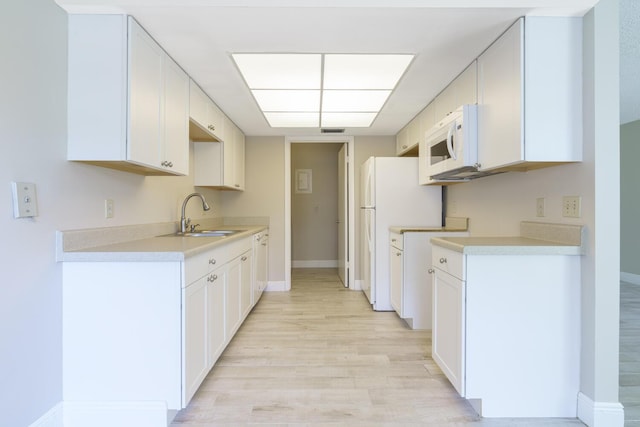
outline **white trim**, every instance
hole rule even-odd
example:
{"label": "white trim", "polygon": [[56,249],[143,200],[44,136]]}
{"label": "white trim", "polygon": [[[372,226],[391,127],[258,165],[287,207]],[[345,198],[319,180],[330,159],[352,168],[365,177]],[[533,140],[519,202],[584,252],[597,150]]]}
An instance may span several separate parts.
{"label": "white trim", "polygon": [[337,135],[325,135],[321,136],[303,136],[297,137],[289,136],[285,137],[284,163],[285,167],[284,191],[285,219],[285,286],[288,291],[291,287],[291,270],[292,266],[291,253],[291,143],[347,143],[348,147],[347,157],[350,164],[347,177],[349,189],[348,201],[349,205],[349,255],[349,266],[348,281],[350,285],[350,289],[355,289],[356,284],[355,281],[355,168],[353,162],[355,155],[355,145],[353,136]]}
{"label": "white trim", "polygon": [[283,281],[269,281],[265,289],[263,290],[266,292],[279,292],[288,291],[291,289],[290,285],[287,285],[287,282]]}
{"label": "white trim", "polygon": [[63,417],[64,413],[63,408],[63,402],[59,402],[37,420],[28,427],[63,427]]}
{"label": "white trim", "polygon": [[166,403],[157,401],[134,401],[130,402],[90,401],[86,402],[66,401],[64,405],[64,427],[84,427],[88,426],[95,427],[130,426],[143,427],[166,427],[168,423],[168,413]]}
{"label": "white trim", "polygon": [[637,285],[640,285],[640,275],[631,273],[624,272],[620,272],[620,280],[629,283]]}
{"label": "white trim", "polygon": [[624,407],[618,402],[595,402],[583,393],[578,393],[578,418],[589,427],[624,427]]}
{"label": "white trim", "polygon": [[292,260],[292,268],[338,268],[338,260]]}
{"label": "white trim", "polygon": [[361,279],[357,279],[359,280],[355,280],[354,283],[353,287],[350,288],[353,290],[357,290],[361,291],[362,289],[363,280]]}

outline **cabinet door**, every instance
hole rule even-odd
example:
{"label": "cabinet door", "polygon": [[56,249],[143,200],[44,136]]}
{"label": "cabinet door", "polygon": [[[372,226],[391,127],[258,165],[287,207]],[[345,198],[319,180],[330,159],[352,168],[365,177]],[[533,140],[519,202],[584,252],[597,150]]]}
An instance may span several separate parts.
{"label": "cabinet door", "polygon": [[477,104],[477,61],[473,61],[456,79],[454,82],[455,87],[456,107],[457,108],[462,105],[469,104]]}
{"label": "cabinet door", "polygon": [[129,131],[127,147],[127,159],[133,162],[158,168],[160,167],[161,145],[163,127],[161,121],[161,113],[163,93],[163,77],[162,73],[164,53],[159,45],[134,21],[130,18],[129,23]]}
{"label": "cabinet door", "polygon": [[465,282],[450,275],[436,268],[433,277],[433,311],[432,334],[432,357],[461,396],[465,397]]}
{"label": "cabinet door", "polygon": [[435,118],[436,122],[441,120],[457,108],[455,94],[455,88],[453,84],[450,84],[435,98],[434,103]]}
{"label": "cabinet door", "polygon": [[401,318],[405,317],[403,310],[402,297],[403,299],[403,251],[391,245],[390,248],[390,299],[391,305]]}
{"label": "cabinet door", "polygon": [[183,289],[183,343],[184,347],[183,360],[183,389],[185,406],[195,393],[207,374],[209,369],[207,357],[207,285],[206,278],[202,278]]}
{"label": "cabinet door", "polygon": [[241,293],[240,297],[241,315],[242,319],[246,318],[253,306],[252,281],[253,267],[252,269],[253,257],[251,251],[246,251],[241,257]]}
{"label": "cabinet door", "polygon": [[522,72],[523,68],[523,21],[519,20],[486,50],[478,59],[478,158],[482,170],[487,170],[516,163],[524,159],[524,145],[522,124],[523,86]]}
{"label": "cabinet door", "polygon": [[241,292],[240,288],[241,284],[241,258],[239,257],[233,260],[228,264],[226,286],[225,318],[226,342],[229,342],[235,333],[241,322],[241,312],[240,299]]}
{"label": "cabinet door", "polygon": [[189,77],[169,56],[165,55],[164,68],[164,106],[163,115],[164,119],[163,152],[161,164],[176,174],[189,175]]}
{"label": "cabinet door", "polygon": [[234,187],[239,190],[244,190],[245,182],[245,136],[239,128],[235,127],[234,132],[234,170],[235,180]]}
{"label": "cabinet door", "polygon": [[399,155],[405,151],[408,147],[408,126],[407,124],[396,136],[396,154]]}
{"label": "cabinet door", "polygon": [[234,162],[235,125],[229,119],[225,117],[224,124],[223,156],[222,162],[223,176],[223,182],[224,186],[233,188],[235,183]]}
{"label": "cabinet door", "polygon": [[225,332],[225,284],[226,276],[224,268],[218,268],[207,276],[207,350],[208,358],[207,363],[209,370],[213,366],[224,349],[226,341]]}
{"label": "cabinet door", "polygon": [[218,140],[222,138],[224,134],[224,115],[222,111],[207,97],[207,112],[206,110],[207,123],[206,127]]}

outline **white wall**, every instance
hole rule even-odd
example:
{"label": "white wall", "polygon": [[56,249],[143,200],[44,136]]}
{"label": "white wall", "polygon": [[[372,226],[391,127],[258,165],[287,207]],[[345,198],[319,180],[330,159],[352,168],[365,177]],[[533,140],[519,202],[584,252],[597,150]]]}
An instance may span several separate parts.
{"label": "white wall", "polygon": [[[55,262],[55,230],[174,221],[178,220],[180,205],[185,195],[194,190],[191,178],[145,177],[66,161],[66,29],[66,14],[51,0],[13,0],[4,4],[0,15],[2,66],[0,82],[0,156],[2,163],[0,170],[0,223],[3,233],[0,254],[3,275],[0,290],[0,424],[10,426],[25,426],[36,420],[60,401],[62,396],[61,373],[61,265]],[[34,219],[13,219],[10,181],[26,181],[36,183],[40,215]],[[215,191],[203,189],[213,208],[207,217],[220,216],[220,198]],[[115,200],[115,218],[104,220],[104,201],[107,197]],[[195,219],[203,216],[197,203],[191,202],[188,211]]]}

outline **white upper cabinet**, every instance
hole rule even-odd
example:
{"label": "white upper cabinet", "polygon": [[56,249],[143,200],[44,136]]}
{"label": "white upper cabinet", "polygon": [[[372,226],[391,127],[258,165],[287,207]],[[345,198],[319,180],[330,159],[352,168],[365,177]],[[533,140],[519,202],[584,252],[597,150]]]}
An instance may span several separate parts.
{"label": "white upper cabinet", "polygon": [[221,143],[199,142],[194,142],[194,185],[221,189],[243,191],[245,186],[244,171],[245,137],[241,130],[229,119],[225,115],[224,120],[224,135]]}
{"label": "white upper cabinet", "polygon": [[582,31],[580,18],[548,17],[526,17],[518,20],[478,58],[478,153],[481,170],[510,169],[523,170],[582,160]]}
{"label": "white upper cabinet", "polygon": [[188,150],[189,77],[149,35],[130,17],[123,15],[69,15],[68,124],[68,159],[148,175],[188,175]]}
{"label": "white upper cabinet", "polygon": [[435,116],[433,124],[438,122],[462,105],[469,104],[476,104],[477,100],[477,64],[475,60],[448,85],[433,101]]}
{"label": "white upper cabinet", "polygon": [[189,113],[190,119],[190,126],[189,130],[190,138],[194,141],[222,141],[224,133],[224,114],[192,79],[190,82],[190,109]]}

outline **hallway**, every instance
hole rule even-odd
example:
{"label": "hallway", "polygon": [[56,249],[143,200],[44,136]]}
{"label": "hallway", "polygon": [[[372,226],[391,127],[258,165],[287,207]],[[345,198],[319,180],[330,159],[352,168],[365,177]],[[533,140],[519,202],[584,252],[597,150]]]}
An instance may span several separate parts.
{"label": "hallway", "polygon": [[171,426],[247,426],[251,425],[306,426],[538,426],[551,427],[584,425],[575,419],[480,419],[466,402],[459,397],[430,357],[430,332],[408,330],[394,312],[373,312],[363,294],[345,289],[341,284],[335,269],[294,269],[292,273],[292,291],[265,293],[225,351],[187,408],[178,414]]}

